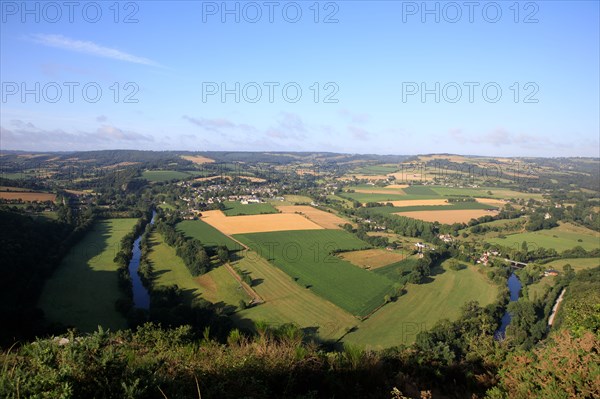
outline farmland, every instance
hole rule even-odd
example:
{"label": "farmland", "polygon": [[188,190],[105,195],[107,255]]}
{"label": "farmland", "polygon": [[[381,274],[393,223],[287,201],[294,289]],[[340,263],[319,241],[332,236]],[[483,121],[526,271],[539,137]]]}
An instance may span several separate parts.
{"label": "farmland", "polygon": [[326,229],[339,229],[341,224],[342,225],[350,222],[330,212],[328,212],[309,206],[278,206],[277,209],[283,213],[290,214],[299,213],[320,226]]}
{"label": "farmland", "polygon": [[494,187],[468,188],[461,188],[439,187],[435,186],[430,189],[441,196],[462,196],[481,197],[501,199],[519,198],[526,199],[533,199],[542,200],[542,194],[536,193],[530,193],[518,192],[513,190]]}
{"label": "farmland", "polygon": [[330,254],[334,250],[349,250],[366,248],[368,245],[345,231],[333,230],[316,230],[312,231],[291,231],[283,233],[278,232],[254,234],[241,234],[234,237],[244,243],[283,270],[299,284],[306,287],[345,310],[356,315],[364,316],[383,303],[383,297],[391,291],[391,281],[384,277],[379,276],[357,267]]}
{"label": "farmland", "polygon": [[110,219],[97,222],[81,241],[71,249],[51,278],[47,282],[42,293],[39,303],[49,320],[75,326],[82,331],[95,331],[99,324],[106,328],[117,329],[127,328],[125,318],[115,310],[115,301],[123,296],[118,287],[117,266],[112,260],[119,249],[120,241],[124,235],[130,232],[137,219]]}
{"label": "farmland", "polygon": [[418,285],[409,284],[406,289],[407,293],[382,308],[368,319],[361,323],[357,330],[349,334],[344,338],[344,342],[367,346],[373,348],[384,348],[401,344],[407,344],[414,341],[418,332],[429,329],[439,320],[446,318],[453,320],[459,318],[461,306],[469,301],[476,300],[483,306],[492,303],[496,298],[498,291],[475,266],[470,266],[466,269],[458,271],[449,270],[443,262],[430,283]]}
{"label": "farmland", "polygon": [[198,239],[205,247],[212,248],[220,246],[225,246],[231,251],[240,250],[241,246],[230,238],[225,235],[215,228],[201,220],[187,220],[181,222],[177,225],[177,229],[183,232],[188,237]]}
{"label": "farmland", "polygon": [[402,207],[425,206],[441,206],[452,205],[445,199],[425,199],[421,200],[405,200],[389,201],[385,201],[385,203],[391,203],[395,207]]}
{"label": "farmland", "polygon": [[383,267],[400,261],[404,259],[405,255],[398,252],[384,250],[382,249],[369,249],[365,250],[339,253],[340,258],[360,267],[371,269],[371,270]]}
{"label": "farmland", "polygon": [[365,175],[381,175],[393,173],[399,169],[398,165],[372,165],[370,166],[366,166],[352,171],[352,174]]}
{"label": "farmland", "polygon": [[186,172],[177,171],[171,170],[147,170],[142,173],[142,177],[147,180],[151,182],[165,182],[173,180],[179,180],[188,178],[192,176],[192,175]]}
{"label": "farmland", "polygon": [[376,273],[386,277],[391,280],[396,282],[405,283],[407,278],[406,277],[411,270],[417,262],[418,258],[414,255],[400,260],[394,263],[386,265],[373,271]]}
{"label": "farmland", "polygon": [[214,163],[214,160],[203,156],[195,155],[182,155],[181,158],[187,160],[188,160],[196,164]]}
{"label": "farmland", "polygon": [[24,192],[6,191],[0,191],[0,199],[9,200],[21,200],[25,202],[29,202],[36,201],[43,202],[50,201],[54,202],[56,199],[56,195],[50,193],[34,192],[28,191]]}
{"label": "farmland", "polygon": [[360,202],[360,203],[377,202],[399,201],[404,199],[408,200],[431,199],[440,198],[437,195],[433,196],[409,195],[398,193],[396,189],[395,191],[388,194],[382,193],[378,193],[344,192],[339,194],[339,196]]}
{"label": "farmland", "polygon": [[536,193],[525,193],[507,189],[490,187],[472,188],[457,188],[437,186],[424,186],[414,185],[402,188],[382,187],[378,187],[364,185],[349,187],[348,189],[355,192],[343,192],[342,196],[358,201],[362,203],[373,202],[403,201],[410,200],[433,200],[442,198],[459,197],[470,197],[477,198],[478,201],[492,205],[503,205],[505,202],[499,201],[512,198],[533,199],[541,200],[543,195]]}
{"label": "farmland", "polygon": [[243,290],[239,288],[239,284],[229,272],[222,266],[219,267],[200,277],[194,278],[186,267],[181,258],[176,255],[175,249],[167,245],[160,234],[154,232],[149,241],[150,245],[149,260],[153,268],[154,274],[157,276],[154,285],[161,286],[176,285],[183,290],[187,300],[191,302],[194,298],[201,297],[213,302],[224,302],[230,305],[237,307],[241,299],[246,301],[249,299]]}
{"label": "farmland", "polygon": [[337,340],[350,328],[358,322],[356,318],[313,292],[297,284],[292,278],[279,268],[271,264],[254,252],[250,251],[233,265],[250,274],[253,279],[261,282],[252,288],[266,301],[262,304],[241,311],[235,314],[236,321],[243,326],[252,327],[250,320],[266,322],[271,325],[278,325],[292,322],[304,329],[315,330],[320,339],[328,339]]}
{"label": "farmland", "polygon": [[543,265],[548,269],[555,269],[561,271],[566,264],[570,264],[573,270],[577,272],[581,270],[588,269],[600,266],[600,258],[566,258],[552,261]]}
{"label": "farmland", "polygon": [[320,229],[321,227],[315,223],[300,215],[296,214],[274,214],[235,216],[227,217],[220,211],[208,211],[203,213],[202,220],[224,233],[229,235],[236,234],[277,231],[296,230],[307,230]]}
{"label": "farmland", "polygon": [[270,214],[279,212],[269,203],[253,203],[243,204],[238,201],[226,201],[224,204],[225,208],[222,212],[227,216],[253,215],[264,214]]}
{"label": "farmland", "polygon": [[459,223],[467,223],[472,219],[476,219],[483,216],[495,216],[498,212],[483,210],[433,210],[429,211],[413,211],[398,213],[397,214],[404,216],[429,222],[436,222],[448,224]]}
{"label": "farmland", "polygon": [[543,247],[548,249],[553,248],[559,252],[579,246],[587,250],[591,250],[598,247],[600,238],[600,234],[591,230],[567,224],[562,224],[559,226],[548,230],[544,230],[507,235],[506,238],[491,238],[488,242],[507,247],[519,248],[523,241],[527,242],[530,249],[534,249],[534,246]]}

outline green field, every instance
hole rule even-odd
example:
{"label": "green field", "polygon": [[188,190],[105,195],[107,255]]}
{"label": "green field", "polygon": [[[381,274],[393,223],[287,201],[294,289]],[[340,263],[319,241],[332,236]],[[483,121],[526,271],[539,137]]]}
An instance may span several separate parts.
{"label": "green field", "polygon": [[377,312],[359,325],[357,330],[349,334],[344,338],[344,342],[375,348],[385,348],[414,342],[417,333],[432,328],[437,321],[444,319],[456,320],[460,315],[460,307],[468,301],[477,300],[483,306],[492,303],[496,298],[498,290],[475,266],[470,266],[466,269],[458,271],[449,270],[444,263],[440,266],[442,272],[432,276],[433,281],[427,284],[415,285],[409,284],[406,289],[407,293],[396,300],[387,304]]}
{"label": "green field", "polygon": [[409,195],[397,194],[398,190],[395,190],[389,194],[375,193],[358,193],[360,192],[349,193],[347,192],[339,193],[338,196],[363,203],[374,202],[380,202],[402,200],[436,199],[441,197],[437,195]]}
{"label": "green field", "polygon": [[231,274],[222,266],[215,269],[206,274],[196,278],[192,276],[180,257],[177,256],[174,248],[167,245],[160,234],[154,232],[150,238],[150,250],[148,258],[152,266],[156,279],[154,285],[161,286],[176,285],[183,290],[187,301],[191,302],[194,298],[201,297],[214,303],[221,302],[237,307],[240,300],[249,301],[248,297]]}
{"label": "green field", "polygon": [[176,228],[184,233],[188,237],[197,239],[206,247],[211,249],[220,246],[226,246],[229,251],[236,251],[241,249],[241,245],[225,235],[215,228],[201,220],[186,220],[177,224]]}
{"label": "green field", "polygon": [[251,321],[264,321],[271,325],[279,325],[291,322],[302,328],[313,331],[322,339],[337,340],[350,328],[357,324],[358,320],[354,316],[321,297],[294,282],[292,278],[280,269],[265,260],[254,252],[248,252],[240,260],[233,263],[233,265],[250,274],[253,279],[260,282],[252,288],[266,301],[260,305],[246,309],[235,314],[234,318],[239,326],[252,327]]}
{"label": "green field", "polygon": [[173,179],[180,180],[188,178],[192,176],[192,174],[185,172],[169,170],[147,170],[142,173],[142,177],[147,180],[151,182],[165,182],[173,180]]}
{"label": "green field", "polygon": [[394,263],[374,270],[371,272],[379,274],[386,277],[391,280],[397,282],[404,283],[406,279],[406,275],[410,272],[416,263],[418,258],[414,255],[407,258],[399,262]]}
{"label": "green field", "polygon": [[600,266],[600,258],[564,258],[566,259],[561,259],[550,262],[543,265],[546,269],[554,269],[562,272],[564,265],[569,264],[571,265],[574,271],[578,272],[581,270],[588,269]]}
{"label": "green field", "polygon": [[600,233],[596,233],[591,230],[567,225],[562,225],[552,229],[507,235],[505,239],[499,238],[492,238],[488,240],[491,243],[513,248],[520,248],[522,241],[527,241],[530,250],[535,249],[534,246],[543,247],[548,249],[553,248],[559,252],[579,246],[587,250],[598,248],[600,241]]}
{"label": "green field", "polygon": [[532,301],[537,300],[544,298],[548,291],[553,287],[556,282],[557,277],[553,276],[547,276],[549,277],[544,277],[540,280],[534,283],[527,286],[527,293],[528,299]]}
{"label": "green field", "polygon": [[[525,193],[503,188],[491,187],[469,188],[459,188],[434,186],[430,189],[442,197],[457,196],[462,196],[481,197],[501,199],[519,198],[528,199],[532,198],[540,200],[543,198],[541,193]],[[487,193],[491,191],[491,194]]]}
{"label": "green field", "polygon": [[118,286],[117,265],[112,261],[119,249],[120,243],[123,236],[132,231],[137,219],[110,219],[97,222],[81,241],[71,249],[52,276],[46,283],[42,292],[39,303],[48,320],[70,326],[76,326],[80,331],[90,332],[96,330],[98,325],[115,330],[126,328],[127,324],[125,318],[115,310],[115,302],[123,296]]}
{"label": "green field", "polygon": [[310,197],[306,196],[298,195],[285,195],[284,197],[286,202],[290,203],[290,205],[299,204],[309,204],[313,201]]}
{"label": "green field", "polygon": [[262,214],[267,214],[278,213],[278,210],[273,207],[270,203],[255,203],[243,204],[237,201],[226,201],[224,204],[225,208],[222,212],[227,216],[253,215]]}
{"label": "green field", "polygon": [[389,165],[381,164],[379,165],[375,165],[365,166],[352,171],[348,175],[385,175],[393,173],[399,170],[399,165]]}
{"label": "green field", "polygon": [[331,254],[332,250],[356,250],[366,248],[367,244],[349,233],[339,230],[309,230],[305,231],[295,231],[243,234],[233,236],[258,252],[265,258],[284,271],[301,285],[309,288],[314,292],[350,313],[362,316],[366,315],[384,302],[384,296],[391,291],[392,282],[386,278],[357,267],[348,262],[342,260]]}
{"label": "green field", "polygon": [[371,212],[379,214],[387,214],[407,212],[418,211],[429,211],[438,210],[442,211],[451,210],[466,210],[489,209],[497,209],[496,207],[476,202],[460,202],[456,203],[452,203],[448,205],[431,205],[419,206],[397,207],[385,206],[368,208]]}
{"label": "green field", "polygon": [[403,191],[408,195],[430,196],[440,196],[440,194],[428,187],[424,186],[410,186],[403,189]]}

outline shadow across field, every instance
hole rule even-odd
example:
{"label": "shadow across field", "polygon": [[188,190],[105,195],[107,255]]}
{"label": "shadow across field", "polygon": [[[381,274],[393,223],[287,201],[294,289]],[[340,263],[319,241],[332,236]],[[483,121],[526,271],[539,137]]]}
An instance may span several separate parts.
{"label": "shadow across field", "polygon": [[116,301],[124,297],[119,288],[117,266],[113,260],[119,249],[120,240],[129,230],[124,221],[104,220],[96,223],[80,242],[71,249],[51,278],[47,281],[41,296],[39,303],[49,321],[63,325],[75,327],[82,331],[87,332],[95,331],[99,325],[115,330],[127,327],[124,317],[116,311],[115,306]]}

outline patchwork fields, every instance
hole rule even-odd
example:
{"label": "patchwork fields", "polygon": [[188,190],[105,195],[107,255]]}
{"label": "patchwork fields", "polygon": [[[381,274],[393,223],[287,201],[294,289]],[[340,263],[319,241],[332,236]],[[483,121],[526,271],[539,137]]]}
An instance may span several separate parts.
{"label": "patchwork fields", "polygon": [[355,250],[365,248],[369,245],[343,230],[315,230],[313,231],[297,231],[248,234],[240,234],[235,237],[288,274],[298,284],[302,285],[350,313],[360,316],[366,316],[384,302],[384,296],[391,292],[391,281],[386,278],[357,267],[332,255],[333,250]]}
{"label": "patchwork fields", "polygon": [[383,187],[379,187],[367,185],[360,185],[347,188],[355,192],[346,192],[339,194],[343,197],[358,201],[362,203],[373,202],[405,201],[410,200],[425,200],[446,199],[452,197],[470,197],[475,198],[479,201],[487,204],[500,206],[504,205],[504,201],[511,198],[534,199],[540,200],[543,198],[541,194],[535,193],[525,193],[507,189],[501,189],[493,187],[467,188],[460,188],[437,186],[428,186],[414,185],[410,186],[396,185]]}
{"label": "patchwork fields", "polygon": [[300,327],[316,333],[321,339],[332,340],[337,340],[349,329],[359,322],[354,316],[316,294],[311,290],[298,285],[290,276],[280,269],[272,265],[254,252],[247,252],[244,257],[232,264],[243,271],[251,273],[252,278],[261,282],[252,288],[266,301],[260,305],[237,312],[234,316],[242,326],[252,327],[252,321],[264,321],[271,325],[278,325],[292,322]]}
{"label": "patchwork fields", "polygon": [[498,212],[494,211],[480,210],[432,210],[428,211],[415,211],[396,213],[399,215],[430,222],[437,222],[446,224],[461,223],[467,223],[472,219],[476,219],[483,216],[495,216]]}
{"label": "patchwork fields", "polygon": [[292,214],[299,213],[320,226],[326,229],[340,229],[340,226],[350,222],[332,213],[328,212],[309,206],[277,206],[278,210],[285,214]]}
{"label": "patchwork fields", "polygon": [[224,246],[231,251],[236,251],[242,249],[241,245],[225,235],[217,229],[201,220],[186,220],[177,224],[177,229],[183,232],[188,237],[197,239],[207,248],[213,248],[220,246]]}
{"label": "patchwork fields", "polygon": [[295,230],[306,230],[321,229],[322,227],[302,216],[297,214],[285,214],[281,213],[277,214],[252,215],[244,216],[234,216],[226,217],[221,211],[211,211],[203,212],[202,220],[224,233],[229,235],[235,234]]}

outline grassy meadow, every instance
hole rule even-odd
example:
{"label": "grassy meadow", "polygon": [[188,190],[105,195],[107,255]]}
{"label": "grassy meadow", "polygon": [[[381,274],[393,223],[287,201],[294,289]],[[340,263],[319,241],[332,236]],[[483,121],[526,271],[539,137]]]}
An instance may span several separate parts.
{"label": "grassy meadow", "polygon": [[150,250],[148,258],[153,268],[155,276],[155,284],[159,286],[178,285],[184,292],[187,300],[191,302],[194,298],[201,297],[214,303],[221,302],[237,307],[240,300],[248,301],[249,299],[244,290],[239,288],[239,284],[233,276],[223,267],[219,267],[199,277],[192,276],[180,257],[176,256],[176,250],[165,243],[161,235],[155,232],[150,236]]}
{"label": "grassy meadow", "polygon": [[192,176],[190,173],[178,171],[168,170],[147,170],[142,173],[142,177],[147,180],[151,182],[165,182],[173,180],[173,179],[180,180],[188,178]]}
{"label": "grassy meadow", "polygon": [[238,201],[226,201],[224,204],[225,208],[222,212],[227,216],[235,216],[248,215],[267,214],[278,213],[277,209],[276,209],[269,203],[255,203],[243,204]]}
{"label": "grassy meadow", "polygon": [[466,269],[455,271],[448,269],[445,262],[435,270],[430,283],[417,285],[409,284],[406,289],[407,293],[396,300],[387,304],[373,315],[359,325],[357,329],[346,336],[344,342],[375,348],[384,348],[414,342],[417,333],[431,328],[438,321],[442,319],[456,320],[459,316],[461,306],[469,301],[476,300],[483,306],[491,303],[497,298],[498,290],[476,266],[469,265]]}
{"label": "grassy meadow", "polygon": [[201,220],[186,220],[177,224],[176,228],[184,233],[188,237],[198,239],[206,248],[212,248],[220,246],[225,246],[231,251],[236,251],[241,249],[241,245],[230,238],[212,226]]}
{"label": "grassy meadow", "polygon": [[600,241],[600,233],[581,227],[574,226],[569,224],[562,224],[559,226],[551,229],[545,230],[507,235],[506,238],[492,238],[488,240],[490,243],[513,248],[520,248],[523,241],[527,242],[530,250],[535,249],[534,246],[543,247],[548,249],[553,248],[560,253],[565,250],[580,246],[587,250],[597,249]]}
{"label": "grassy meadow", "polygon": [[71,249],[58,268],[45,284],[39,302],[48,320],[61,323],[68,326],[76,326],[80,331],[89,332],[96,330],[98,325],[115,330],[128,327],[125,318],[115,310],[115,301],[123,296],[118,286],[117,265],[112,261],[119,250],[120,242],[124,235],[132,231],[137,219],[109,219],[98,221],[82,240]]}

